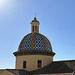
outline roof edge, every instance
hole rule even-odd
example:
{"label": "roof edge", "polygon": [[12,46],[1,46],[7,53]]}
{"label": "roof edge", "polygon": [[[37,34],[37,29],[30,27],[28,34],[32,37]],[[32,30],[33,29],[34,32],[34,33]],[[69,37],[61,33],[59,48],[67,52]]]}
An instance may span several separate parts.
{"label": "roof edge", "polygon": [[16,56],[25,55],[45,55],[50,56],[54,56],[55,54],[56,53],[47,51],[39,50],[32,50],[34,51],[28,50],[24,50],[26,51],[19,51],[12,53]]}

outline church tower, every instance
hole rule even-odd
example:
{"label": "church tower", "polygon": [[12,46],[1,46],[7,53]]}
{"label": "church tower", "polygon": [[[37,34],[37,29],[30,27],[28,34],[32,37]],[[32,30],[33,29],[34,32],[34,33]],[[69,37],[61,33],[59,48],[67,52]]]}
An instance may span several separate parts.
{"label": "church tower", "polygon": [[24,37],[21,41],[19,47],[18,46],[18,51],[17,51],[13,53],[16,57],[16,69],[23,69],[28,71],[32,71],[43,67],[49,64],[53,61],[53,56],[56,54],[52,51],[52,47],[50,41],[43,35],[39,33],[39,24],[40,24],[38,20],[37,20],[35,16],[34,20],[31,21],[31,33],[30,33],[25,36]]}

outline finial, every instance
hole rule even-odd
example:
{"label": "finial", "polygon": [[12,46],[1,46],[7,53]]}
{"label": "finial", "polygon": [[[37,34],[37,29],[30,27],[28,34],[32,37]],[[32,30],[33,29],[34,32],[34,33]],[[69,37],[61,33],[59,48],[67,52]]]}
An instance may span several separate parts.
{"label": "finial", "polygon": [[34,20],[36,20],[36,17],[34,17]]}
{"label": "finial", "polygon": [[36,12],[35,15],[34,20],[36,20]]}

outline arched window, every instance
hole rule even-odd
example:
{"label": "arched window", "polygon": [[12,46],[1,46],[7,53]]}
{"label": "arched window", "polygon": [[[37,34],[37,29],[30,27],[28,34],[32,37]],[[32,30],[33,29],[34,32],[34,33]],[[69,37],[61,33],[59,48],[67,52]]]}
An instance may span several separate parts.
{"label": "arched window", "polygon": [[35,26],[35,32],[39,32],[38,26]]}
{"label": "arched window", "polygon": [[32,26],[32,32],[34,32],[34,26]]}
{"label": "arched window", "polygon": [[38,60],[37,63],[37,67],[40,68],[42,67],[42,60]]}
{"label": "arched window", "polygon": [[26,61],[23,61],[23,68],[26,68]]}
{"label": "arched window", "polygon": [[35,26],[35,32],[37,32],[37,26]]}

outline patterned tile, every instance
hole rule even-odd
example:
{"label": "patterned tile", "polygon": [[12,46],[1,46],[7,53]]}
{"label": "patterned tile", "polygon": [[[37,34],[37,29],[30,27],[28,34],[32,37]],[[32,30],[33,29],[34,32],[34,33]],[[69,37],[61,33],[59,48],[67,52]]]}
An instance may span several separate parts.
{"label": "patterned tile", "polygon": [[48,50],[51,51],[51,49],[49,41],[45,38]]}
{"label": "patterned tile", "polygon": [[[36,33],[34,37],[34,50],[45,50],[45,46],[43,38],[38,34]],[[31,41],[33,34],[28,34],[30,35],[26,36],[21,46],[21,50],[31,50]],[[47,47],[50,52],[51,50],[51,48],[48,40],[46,40],[48,39],[44,37],[44,38],[46,41]]]}
{"label": "patterned tile", "polygon": [[39,34],[35,34],[34,41],[34,50],[45,50],[44,42],[42,38]]}
{"label": "patterned tile", "polygon": [[26,37],[23,42],[21,46],[21,50],[30,50],[31,48],[31,42],[32,34],[31,34],[27,36]]}

